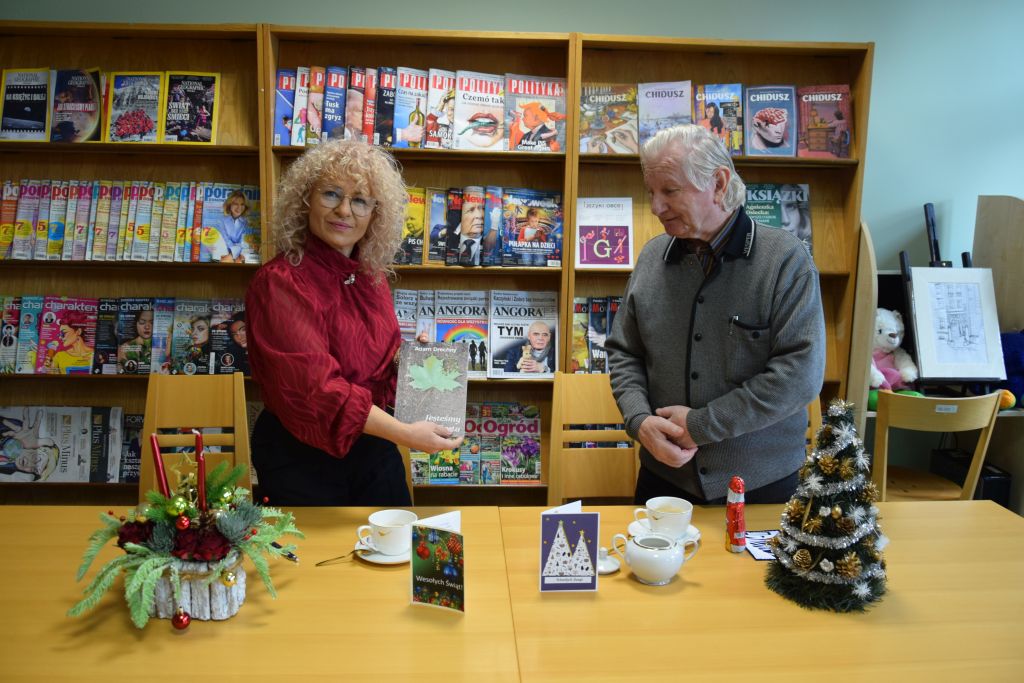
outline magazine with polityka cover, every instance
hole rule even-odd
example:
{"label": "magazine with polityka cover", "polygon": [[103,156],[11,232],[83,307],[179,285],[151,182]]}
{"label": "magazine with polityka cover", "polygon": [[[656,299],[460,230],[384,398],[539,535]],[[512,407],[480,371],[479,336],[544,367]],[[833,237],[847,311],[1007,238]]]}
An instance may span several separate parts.
{"label": "magazine with polityka cover", "polygon": [[469,353],[469,378],[487,378],[487,362],[489,358],[488,321],[488,292],[473,290],[436,290],[434,299],[435,337],[438,342],[459,342],[466,345]]}
{"label": "magazine with polityka cover", "polygon": [[815,158],[849,158],[853,125],[849,84],[837,85],[803,86],[797,89],[797,99],[799,110],[799,131],[797,156]]}
{"label": "magazine with polityka cover", "polygon": [[809,253],[813,253],[813,240],[809,185],[793,183],[787,184],[761,183],[747,184],[745,210],[750,218],[768,226],[786,230],[795,236],[805,245]]}
{"label": "magazine with polityka cover", "polygon": [[388,147],[393,146],[394,136],[395,102],[397,86],[397,71],[395,67],[380,66],[378,70],[377,99],[374,117],[374,123],[373,144]]}
{"label": "magazine with polityka cover", "polygon": [[161,142],[160,123],[163,117],[164,72],[113,72],[108,75],[109,92],[104,119],[104,140],[108,142]]}
{"label": "magazine with polityka cover", "polygon": [[220,111],[220,74],[209,72],[184,72],[168,71],[166,75],[166,104],[164,108],[163,127],[163,142],[207,143],[215,144],[217,140],[217,127]]}
{"label": "magazine with polityka cover", "polygon": [[395,404],[395,418],[404,423],[409,424],[425,420],[450,429],[452,438],[463,437],[466,411],[469,353],[466,344],[447,342],[430,342],[426,343],[403,341],[399,351],[399,362]]}
{"label": "magazine with polityka cover", "polygon": [[296,84],[296,69],[278,69],[275,92],[273,136],[273,145],[277,146],[284,145],[290,145],[293,121],[293,112]]}
{"label": "magazine with polityka cover", "polygon": [[90,464],[90,421],[91,409],[87,407],[42,407],[10,406],[0,408],[0,422],[3,426],[6,444],[0,452],[0,482],[89,482]]}
{"label": "magazine with polityka cover", "polygon": [[399,148],[422,148],[425,133],[428,71],[402,66],[396,68],[397,82],[395,92],[395,103],[393,121],[393,136],[392,146]]}
{"label": "magazine with polityka cover", "polygon": [[558,327],[558,293],[554,291],[527,291],[491,290],[490,295],[489,318],[489,337],[491,356],[487,374],[491,378],[508,378],[529,379],[552,378],[558,369],[558,346],[556,338]]}
{"label": "magazine with polityka cover", "polygon": [[639,121],[639,142],[641,146],[660,131],[677,125],[690,124],[692,120],[692,95],[691,80],[669,82],[639,83],[637,93]]}
{"label": "magazine with polityka cover", "polygon": [[344,139],[345,112],[348,74],[347,67],[328,66],[326,72],[326,79],[324,93],[322,139]]}
{"label": "magazine with polityka cover", "polygon": [[47,125],[49,117],[48,97],[50,70],[46,68],[10,68],[3,69],[0,87],[0,140],[47,141]]}
{"label": "magazine with polityka cover", "polygon": [[453,148],[458,149],[473,150],[504,151],[507,145],[504,122],[505,113],[504,96],[504,75],[458,70],[456,74],[456,91],[454,139]]}
{"label": "magazine with polityka cover", "polygon": [[40,324],[36,374],[91,374],[94,352],[98,299],[49,296],[44,297]]}
{"label": "magazine with polityka cover", "polygon": [[694,123],[703,127],[711,132],[722,141],[729,153],[734,156],[743,154],[743,91],[742,84],[707,84],[697,85],[694,89],[694,100],[693,105]]}
{"label": "magazine with polityka cover", "polygon": [[636,84],[584,83],[581,89],[580,114],[580,153],[585,154],[639,154],[639,144],[637,90]]}
{"label": "magazine with polityka cover", "polygon": [[745,88],[744,115],[744,134],[746,156],[769,156],[796,157],[797,124],[796,95],[795,87],[790,85],[769,85],[767,86],[753,86]]}
{"label": "magazine with polityka cover", "polygon": [[518,188],[505,188],[503,195],[503,212],[504,228],[502,238],[502,266],[560,267],[562,258],[563,215],[562,196],[560,192]]}
{"label": "magazine with polityka cover", "polygon": [[101,76],[99,68],[87,69],[59,69],[51,72],[50,85],[52,103],[49,127],[49,141],[68,143],[96,141],[101,139],[101,121],[102,107]]}
{"label": "magazine with polityka cover", "polygon": [[428,72],[428,85],[427,108],[424,147],[435,149],[451,149],[453,145],[454,112],[455,104],[455,72],[431,67]]}
{"label": "magazine with polityka cover", "polygon": [[505,74],[505,115],[507,147],[508,151],[557,153],[565,151],[566,99],[566,79],[558,77],[528,76],[516,74]]}

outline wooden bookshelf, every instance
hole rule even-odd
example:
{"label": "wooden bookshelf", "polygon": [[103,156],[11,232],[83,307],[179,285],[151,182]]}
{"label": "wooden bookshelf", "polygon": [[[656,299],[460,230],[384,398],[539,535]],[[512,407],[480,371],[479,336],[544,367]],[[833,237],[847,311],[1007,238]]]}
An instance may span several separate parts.
{"label": "wooden bookshelf", "polygon": [[[850,83],[854,118],[850,160],[734,158],[745,182],[807,183],[811,186],[814,256],[820,272],[828,342],[824,398],[847,395],[851,350],[851,325],[857,278],[861,204],[873,53],[872,43],[810,43],[682,39],[590,34],[352,29],[249,24],[198,25],[2,22],[0,26],[0,67],[99,67],[104,70],[187,69],[222,73],[218,145],[211,146],[111,143],[68,145],[0,141],[4,178],[159,180],[214,180],[261,185],[263,261],[274,256],[270,227],[277,182],[302,149],[272,145],[276,68],[315,65],[388,65],[566,77],[568,114],[566,152],[557,154],[410,149],[394,150],[408,184],[423,187],[457,187],[488,184],[562,191],[564,207],[563,267],[559,268],[456,268],[399,265],[392,287],[412,289],[506,289],[559,291],[561,323],[558,336],[561,367],[568,367],[573,297],[621,295],[629,273],[575,270],[572,260],[577,197],[632,196],[637,249],[663,230],[650,211],[637,156],[581,155],[578,140],[580,86],[586,82],[636,82],[689,79],[695,84],[739,82],[748,85],[787,83],[802,85]],[[115,296],[242,297],[255,267],[208,264],[5,262],[0,262],[5,293]],[[142,411],[146,382],[31,377],[12,382],[0,377],[0,404],[124,405],[127,411]],[[545,500],[552,385],[550,381],[471,381],[470,401],[515,400],[537,404],[542,415],[544,472],[541,485],[500,487],[501,500],[524,503]],[[416,487],[419,500],[443,503],[494,502],[495,487]],[[99,494],[78,495],[64,486],[50,499],[62,502],[91,501]],[[247,382],[251,400],[259,394],[256,384]]]}

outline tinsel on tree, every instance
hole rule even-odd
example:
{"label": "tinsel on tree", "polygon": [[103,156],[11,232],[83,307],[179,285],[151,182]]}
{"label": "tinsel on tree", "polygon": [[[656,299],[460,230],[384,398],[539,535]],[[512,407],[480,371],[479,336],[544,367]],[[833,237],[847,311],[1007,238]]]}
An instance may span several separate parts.
{"label": "tinsel on tree", "polygon": [[798,488],[782,512],[779,534],[769,541],[777,561],[769,564],[766,581],[769,588],[805,607],[843,612],[860,611],[881,598],[886,589],[885,561],[882,552],[888,541],[878,526],[877,489],[870,479],[870,462],[854,425],[852,404],[837,399],[830,404],[815,440],[815,446],[800,471]]}

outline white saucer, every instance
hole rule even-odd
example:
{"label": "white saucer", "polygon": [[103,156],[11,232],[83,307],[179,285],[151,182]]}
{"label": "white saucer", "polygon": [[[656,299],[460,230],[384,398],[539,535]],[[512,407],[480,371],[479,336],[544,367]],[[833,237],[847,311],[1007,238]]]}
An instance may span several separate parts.
{"label": "white saucer", "polygon": [[[648,521],[645,519],[640,520],[635,520],[629,524],[627,531],[630,536],[636,536],[648,533],[651,531]],[[698,528],[690,524],[685,535],[677,540],[686,540],[699,541],[701,537],[701,533]]]}
{"label": "white saucer", "polygon": [[354,548],[356,556],[365,561],[376,564],[385,565],[394,565],[408,563],[411,559],[411,548],[403,554],[395,555],[386,555],[370,548],[362,543],[357,541]]}

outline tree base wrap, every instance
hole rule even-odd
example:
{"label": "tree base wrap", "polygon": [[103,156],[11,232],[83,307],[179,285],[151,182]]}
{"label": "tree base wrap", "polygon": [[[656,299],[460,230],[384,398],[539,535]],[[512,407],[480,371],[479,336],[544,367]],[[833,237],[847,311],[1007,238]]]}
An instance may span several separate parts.
{"label": "tree base wrap", "polygon": [[168,571],[158,581],[155,588],[155,602],[150,614],[159,618],[171,619],[179,607],[189,614],[193,620],[225,620],[235,615],[244,602],[246,589],[246,574],[236,554],[236,560],[227,566],[235,574],[236,582],[231,586],[224,585],[218,576],[210,581],[210,568],[213,563],[177,560],[174,564],[180,576],[181,592],[181,604],[175,604],[174,591]]}

